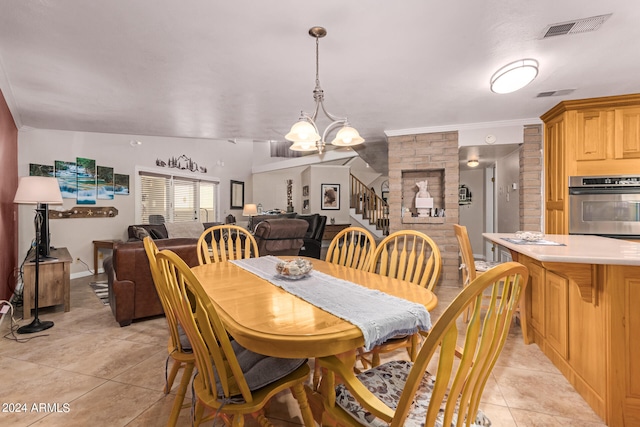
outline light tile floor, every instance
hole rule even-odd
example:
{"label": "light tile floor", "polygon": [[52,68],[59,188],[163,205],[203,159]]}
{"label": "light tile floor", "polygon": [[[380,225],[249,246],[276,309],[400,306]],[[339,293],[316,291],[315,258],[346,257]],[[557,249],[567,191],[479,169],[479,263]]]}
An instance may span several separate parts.
{"label": "light tile floor", "polygon": [[[162,392],[165,372],[167,332],[164,317],[135,322],[130,326],[122,328],[116,323],[108,306],[103,306],[88,285],[90,281],[105,278],[101,275],[74,279],[71,284],[71,311],[66,313],[60,307],[40,309],[40,319],[55,321],[55,327],[40,334],[17,336],[28,341],[18,342],[4,338],[0,340],[0,426],[124,426],[137,427],[166,425],[174,395],[165,396]],[[601,420],[535,345],[524,346],[520,329],[516,325],[511,333],[483,396],[482,410],[491,418],[494,427],[529,426],[604,426]],[[296,402],[289,393],[283,393],[270,405],[268,415],[276,426],[300,426],[301,420]],[[435,320],[460,289],[453,287],[440,287],[435,289],[440,302],[431,317]],[[190,426],[189,409],[184,409],[177,425]],[[2,335],[9,333],[9,322],[4,318],[1,329]],[[49,404],[43,411],[34,410],[34,405]],[[22,313],[18,311],[15,317],[19,320]]]}

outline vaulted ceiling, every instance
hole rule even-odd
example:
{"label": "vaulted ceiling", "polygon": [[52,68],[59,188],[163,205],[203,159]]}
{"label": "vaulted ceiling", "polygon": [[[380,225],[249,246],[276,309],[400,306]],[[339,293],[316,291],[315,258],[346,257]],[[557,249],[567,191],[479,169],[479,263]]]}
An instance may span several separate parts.
{"label": "vaulted ceiling", "polygon": [[[307,34],[310,26],[325,26],[329,34],[320,40],[320,83],[325,92],[325,106],[333,115],[346,116],[369,142],[385,142],[385,132],[462,124],[535,119],[562,100],[640,92],[640,24],[640,7],[632,0],[595,1],[591,0],[536,1],[516,0],[460,1],[389,0],[304,2],[297,0],[225,1],[201,0],[161,1],[154,0],[98,1],[0,0],[0,86],[19,127],[213,139],[213,143],[233,138],[280,141],[302,111],[312,112],[315,81],[315,40]],[[488,82],[495,71],[508,63],[521,58],[534,58],[540,62],[539,75],[531,84],[516,93],[501,95],[491,92]],[[611,13],[597,30],[544,38],[548,26]],[[330,122],[319,120],[321,127]]]}

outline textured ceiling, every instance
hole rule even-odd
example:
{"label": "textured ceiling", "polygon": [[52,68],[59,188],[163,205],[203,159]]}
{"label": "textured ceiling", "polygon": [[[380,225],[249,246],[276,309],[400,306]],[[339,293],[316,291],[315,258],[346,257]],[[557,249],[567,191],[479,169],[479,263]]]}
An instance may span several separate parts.
{"label": "textured ceiling", "polygon": [[[23,1],[0,0],[0,86],[19,126],[82,131],[219,139],[239,138],[281,140],[301,111],[312,111],[315,80],[315,41],[306,33],[311,26],[325,26],[329,34],[320,41],[320,81],[325,92],[327,109],[334,115],[345,115],[368,141],[385,141],[385,131],[450,125],[536,118],[562,100],[640,92],[640,24],[640,7],[632,0],[611,0],[607,2],[587,0],[540,1],[508,0],[439,2],[419,0],[324,1],[274,0],[229,2],[206,0],[161,1],[153,0],[109,1]],[[498,68],[520,58],[536,58],[541,66],[535,82],[514,94],[498,95],[489,90],[489,78]],[[597,31],[542,39],[543,31],[550,24],[611,13],[611,17]],[[576,89],[568,96],[537,98],[539,92]],[[330,122],[319,120],[322,128]]]}

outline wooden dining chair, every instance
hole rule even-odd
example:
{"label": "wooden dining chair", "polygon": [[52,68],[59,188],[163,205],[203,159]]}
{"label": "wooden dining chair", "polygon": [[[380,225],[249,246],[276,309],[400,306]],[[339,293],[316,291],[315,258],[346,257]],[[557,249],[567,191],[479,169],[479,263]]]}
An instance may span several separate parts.
{"label": "wooden dining chair", "polygon": [[164,393],[168,394],[171,390],[174,381],[180,369],[184,368],[181,381],[179,385],[167,426],[175,426],[179,416],[181,409],[191,407],[183,402],[193,371],[195,363],[195,357],[192,350],[191,345],[183,329],[179,324],[175,315],[175,311],[171,305],[171,301],[168,296],[168,291],[157,265],[156,256],[159,252],[157,247],[151,238],[147,236],[143,240],[144,247],[148,258],[153,281],[164,311],[169,331],[169,338],[167,348],[169,356],[173,361],[172,365],[165,382]]}
{"label": "wooden dining chair", "polygon": [[[353,226],[341,230],[331,241],[324,261],[364,271],[369,271],[371,262],[376,246],[375,239],[371,233],[364,228]],[[321,371],[318,364],[314,364],[313,383],[313,388],[316,389],[319,383],[321,375]]]}
{"label": "wooden dining chair", "polygon": [[243,259],[260,256],[256,240],[247,229],[233,224],[225,224],[213,226],[205,230],[200,237],[197,244],[197,250],[198,260],[200,265],[239,259]]}
{"label": "wooden dining chair", "polygon": [[356,269],[368,271],[370,268],[371,259],[376,248],[376,243],[372,234],[367,230],[362,227],[348,227],[340,231],[331,241],[324,261]]}
{"label": "wooden dining chair", "polygon": [[[466,227],[455,223],[453,227],[459,245],[461,258],[461,264],[460,269],[462,270],[463,286],[466,286],[474,280],[479,275],[500,264],[499,262],[479,262],[475,261],[472,248]],[[525,344],[529,344],[528,331],[524,299],[518,306],[514,314],[514,318],[519,317],[524,340]],[[489,296],[486,296],[481,307],[487,309]],[[464,322],[468,321],[469,314],[471,310],[470,308],[463,318]]]}
{"label": "wooden dining chair", "polygon": [[[378,244],[371,261],[370,271],[386,276],[403,280],[428,289],[432,291],[440,277],[442,266],[442,259],[440,250],[434,241],[424,233],[413,230],[403,230],[393,233],[386,237]],[[358,349],[358,358],[365,368],[369,366],[376,366],[380,364],[380,354],[389,353],[401,348],[406,348],[412,361],[415,360],[420,342],[420,333],[393,338],[367,352],[362,349]]]}
{"label": "wooden dining chair", "polygon": [[[211,300],[196,277],[185,262],[168,249],[157,254],[158,265],[163,278],[168,285],[169,295],[180,323],[184,328],[193,349],[197,371],[192,383],[192,389],[196,400],[193,424],[196,426],[219,417],[223,418],[226,425],[243,426],[245,415],[253,416],[262,427],[272,425],[264,414],[265,405],[279,392],[290,389],[298,402],[305,426],[311,427],[315,425],[304,387],[311,371],[305,359],[287,359],[264,356],[245,349],[229,336]],[[211,413],[205,417],[205,409]]]}
{"label": "wooden dining chair", "polygon": [[[519,263],[509,262],[501,265],[476,278],[451,303],[432,327],[415,361],[394,360],[356,375],[352,369],[335,356],[321,357],[318,362],[326,372],[320,389],[324,402],[323,425],[364,426],[389,425],[393,427],[408,426],[490,426],[490,421],[478,408],[487,381],[504,346],[511,323],[511,317],[527,284],[528,269]],[[480,310],[484,290],[490,291],[493,304],[486,310]],[[473,309],[468,324],[458,320],[469,307]],[[458,343],[463,343],[461,357],[457,357]],[[432,373],[426,370],[431,362],[436,369]]]}

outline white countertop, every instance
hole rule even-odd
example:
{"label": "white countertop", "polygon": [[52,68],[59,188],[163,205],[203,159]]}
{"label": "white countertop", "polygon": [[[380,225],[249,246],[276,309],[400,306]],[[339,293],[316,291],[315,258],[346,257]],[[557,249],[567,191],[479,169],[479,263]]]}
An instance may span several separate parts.
{"label": "white countertop", "polygon": [[558,246],[523,244],[516,244],[503,239],[506,238],[515,238],[515,233],[483,233],[484,238],[509,249],[539,261],[615,265],[629,265],[640,266],[640,244],[623,240],[589,235],[545,235],[544,240],[563,244],[563,246]]}

